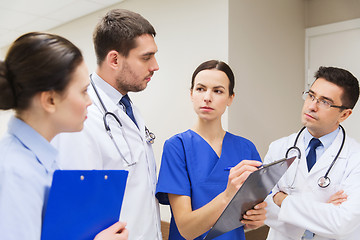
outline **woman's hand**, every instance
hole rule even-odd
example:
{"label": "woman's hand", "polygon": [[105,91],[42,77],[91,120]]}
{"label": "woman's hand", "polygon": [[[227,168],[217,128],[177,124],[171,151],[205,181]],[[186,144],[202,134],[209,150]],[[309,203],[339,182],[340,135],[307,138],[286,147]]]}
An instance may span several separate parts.
{"label": "woman's hand", "polygon": [[243,216],[243,220],[240,221],[244,224],[245,224],[244,229],[255,229],[260,227],[263,225],[266,218],[266,212],[265,208],[267,205],[267,203],[266,202],[262,202],[258,204],[254,207],[254,208],[247,211],[246,212]]}
{"label": "woman's hand", "polygon": [[253,160],[243,160],[238,164],[234,167],[230,169],[230,173],[228,179],[228,183],[225,192],[224,192],[229,200],[230,201],[247,178],[250,174],[258,169],[262,164],[261,162]]}
{"label": "woman's hand", "polygon": [[128,232],[126,228],[126,223],[122,222],[116,222],[116,223],[104,230],[97,234],[94,240],[127,240],[128,238]]}

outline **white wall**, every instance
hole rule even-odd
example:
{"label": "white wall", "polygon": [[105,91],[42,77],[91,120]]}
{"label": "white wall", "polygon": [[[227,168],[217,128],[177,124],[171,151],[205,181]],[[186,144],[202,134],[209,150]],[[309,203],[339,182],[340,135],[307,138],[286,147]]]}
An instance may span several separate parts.
{"label": "white wall", "polygon": [[229,112],[229,129],[235,133],[245,137],[253,141],[263,158],[271,141],[296,131],[301,127],[300,114],[302,103],[301,94],[304,88],[304,42],[305,36],[304,21],[304,2],[300,0],[274,0],[270,1],[256,0],[230,0],[229,43],[229,61],[235,71],[236,79],[236,99]]}
{"label": "white wall", "polygon": [[353,19],[360,18],[360,0],[304,0],[306,9],[305,13],[305,17],[306,23],[305,21],[306,28],[328,24],[338,22],[340,22]]}
{"label": "white wall", "polygon": [[7,49],[5,48],[0,48],[0,58],[3,60],[5,58],[6,52]]}

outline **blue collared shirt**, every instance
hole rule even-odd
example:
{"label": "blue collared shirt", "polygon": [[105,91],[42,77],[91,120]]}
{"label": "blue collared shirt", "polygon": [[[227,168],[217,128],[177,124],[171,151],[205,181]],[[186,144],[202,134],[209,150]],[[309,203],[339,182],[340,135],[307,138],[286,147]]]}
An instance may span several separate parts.
{"label": "blue collared shirt", "polygon": [[12,117],[10,120],[7,133],[0,142],[0,239],[13,240],[18,240],[22,239],[31,240],[39,240],[41,236],[41,226],[49,189],[52,181],[53,172],[57,169],[56,161],[57,153],[56,149],[42,136],[27,124],[18,118]]}
{"label": "blue collared shirt", "polygon": [[[316,159],[319,159],[322,155],[331,145],[335,139],[339,132],[340,128],[339,126],[337,129],[330,133],[319,138],[319,139],[321,142],[323,144],[316,148]],[[304,146],[306,146],[306,151],[305,149],[306,157],[310,149],[309,144],[311,140],[313,137],[309,132],[307,128],[304,132]]]}

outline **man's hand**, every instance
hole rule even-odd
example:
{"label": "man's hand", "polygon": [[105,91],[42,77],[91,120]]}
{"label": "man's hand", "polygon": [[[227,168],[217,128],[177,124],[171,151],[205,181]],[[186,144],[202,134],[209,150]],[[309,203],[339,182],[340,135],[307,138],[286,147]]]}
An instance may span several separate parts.
{"label": "man's hand", "polygon": [[343,190],[341,190],[337,192],[331,196],[327,202],[328,203],[330,203],[336,205],[336,206],[341,204],[346,201],[348,196],[345,194]]}
{"label": "man's hand", "polygon": [[281,191],[279,192],[278,192],[273,196],[273,200],[276,205],[280,207],[281,207],[281,205],[283,201],[283,200],[289,195]]}
{"label": "man's hand", "polygon": [[252,209],[247,211],[243,216],[243,220],[241,220],[241,223],[245,224],[244,227],[244,229],[255,229],[260,227],[263,225],[266,218],[265,213],[266,215],[266,211],[265,208],[267,205],[267,203],[266,202],[262,202],[258,204]]}

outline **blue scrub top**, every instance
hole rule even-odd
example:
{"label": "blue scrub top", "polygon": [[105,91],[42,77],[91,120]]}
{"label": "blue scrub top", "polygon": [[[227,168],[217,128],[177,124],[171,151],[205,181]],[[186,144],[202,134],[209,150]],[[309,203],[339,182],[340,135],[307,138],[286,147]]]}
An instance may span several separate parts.
{"label": "blue scrub top", "polygon": [[[165,142],[163,152],[161,165],[156,192],[156,196],[161,204],[169,205],[168,193],[180,195],[185,195],[191,197],[191,202],[193,210],[198,209],[205,205],[226,189],[229,172],[227,169],[236,165],[243,160],[256,160],[261,161],[260,157],[253,143],[246,139],[227,132],[223,140],[221,157],[220,158],[208,143],[199,135],[191,130],[176,135]],[[243,228],[241,227],[215,238],[218,240],[223,239],[245,239]],[[180,234],[177,228],[173,217],[171,217],[169,239],[184,239]],[[196,238],[202,240],[206,233]]]}

